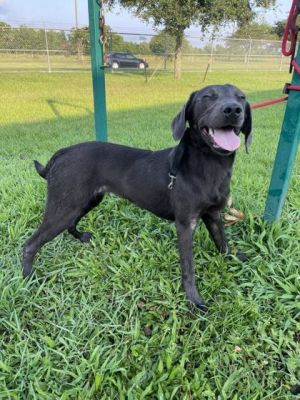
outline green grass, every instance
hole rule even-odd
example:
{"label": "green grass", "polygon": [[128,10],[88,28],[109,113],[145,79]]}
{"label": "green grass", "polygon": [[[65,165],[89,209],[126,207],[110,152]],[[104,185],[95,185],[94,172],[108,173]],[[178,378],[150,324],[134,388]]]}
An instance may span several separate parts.
{"label": "green grass", "polygon": [[[20,256],[23,243],[38,225],[44,208],[46,184],[34,171],[32,159],[46,162],[56,149],[70,144],[94,139],[90,74],[1,74],[0,221],[1,253],[0,268],[0,399],[228,399],[232,400],[293,399],[288,389],[299,381],[300,284],[299,279],[300,243],[300,225],[299,158],[297,162],[281,221],[271,226],[261,220],[284,108],[283,104],[254,112],[254,141],[250,156],[246,155],[243,148],[239,151],[232,181],[232,191],[235,207],[245,212],[245,221],[226,229],[234,251],[237,247],[251,259],[245,265],[218,255],[204,228],[200,225],[195,236],[194,256],[199,290],[210,306],[207,316],[189,310],[180,283],[179,263],[174,226],[138,208],[124,200],[109,196],[81,222],[82,227],[95,233],[91,244],[83,245],[64,233],[42,249],[34,262],[38,278],[49,278],[41,283],[23,281],[20,269]],[[201,85],[203,74],[185,74],[181,82],[175,82],[171,76],[159,75],[146,85],[142,76],[127,74],[115,74],[107,76],[107,95],[110,141],[155,149],[172,145],[170,122],[190,93]],[[284,73],[213,73],[208,75],[207,84],[232,82],[244,90],[252,102],[280,96],[283,83],[291,78]]]}

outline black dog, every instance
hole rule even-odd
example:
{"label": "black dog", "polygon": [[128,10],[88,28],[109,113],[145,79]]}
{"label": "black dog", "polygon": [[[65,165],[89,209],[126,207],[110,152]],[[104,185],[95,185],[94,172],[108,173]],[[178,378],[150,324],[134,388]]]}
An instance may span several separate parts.
{"label": "black dog", "polygon": [[[80,219],[101,202],[106,192],[111,192],[130,200],[139,206],[150,211],[158,216],[176,222],[182,272],[182,282],[189,300],[202,310],[206,309],[205,303],[199,295],[196,287],[194,269],[192,263],[192,247],[193,233],[199,218],[203,220],[219,251],[223,253],[229,252],[221,216],[228,197],[232,168],[236,150],[240,143],[239,132],[244,132],[247,152],[251,141],[251,116],[250,107],[241,91],[231,84],[210,86],[192,93],[187,103],[172,122],[173,137],[181,142],[176,147],[153,152],[114,144],[97,142],[87,142],[62,149],[55,153],[45,167],[35,161],[37,172],[48,181],[48,197],[43,221],[38,229],[25,244],[23,256],[23,276],[31,275],[33,259],[40,248],[66,229],[76,238],[86,243],[92,236],[89,232],[79,232],[75,227]],[[185,127],[188,120],[189,127]]]}

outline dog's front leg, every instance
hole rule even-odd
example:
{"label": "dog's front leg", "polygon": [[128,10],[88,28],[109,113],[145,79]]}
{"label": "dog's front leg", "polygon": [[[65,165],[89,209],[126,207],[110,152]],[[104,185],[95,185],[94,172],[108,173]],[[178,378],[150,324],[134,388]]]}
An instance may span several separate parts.
{"label": "dog's front leg", "polygon": [[197,307],[203,311],[207,311],[207,307],[197,291],[195,280],[195,274],[192,262],[193,254],[192,248],[193,244],[193,238],[194,224],[189,221],[183,223],[176,220],[176,227],[178,239],[178,245],[180,254],[180,258],[182,273],[182,283],[186,293],[188,300],[192,303]]}
{"label": "dog's front leg", "polygon": [[[223,254],[230,254],[230,249],[226,237],[223,223],[220,212],[211,213],[202,215],[202,219],[206,226],[218,250]],[[240,252],[237,252],[236,256],[243,262],[248,260],[247,256]]]}

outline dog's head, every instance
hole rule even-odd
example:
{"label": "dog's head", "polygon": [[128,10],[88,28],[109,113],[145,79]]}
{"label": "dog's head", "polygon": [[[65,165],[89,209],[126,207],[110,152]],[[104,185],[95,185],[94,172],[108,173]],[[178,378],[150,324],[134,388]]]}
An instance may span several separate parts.
{"label": "dog's head", "polygon": [[192,93],[188,101],[174,119],[172,123],[172,130],[174,139],[178,140],[182,138],[186,129],[186,122],[188,122],[190,127],[199,134],[205,143],[212,149],[220,153],[230,154],[240,146],[240,140],[239,135],[242,131],[245,135],[245,140],[246,150],[248,154],[252,138],[251,132],[252,128],[252,122],[250,105],[246,100],[244,93],[234,86],[229,84],[224,85],[211,85]]}

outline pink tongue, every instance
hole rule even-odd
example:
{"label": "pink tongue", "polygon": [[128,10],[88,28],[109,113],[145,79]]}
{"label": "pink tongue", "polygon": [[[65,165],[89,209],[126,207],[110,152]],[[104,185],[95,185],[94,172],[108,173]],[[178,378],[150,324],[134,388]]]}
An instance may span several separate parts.
{"label": "pink tongue", "polygon": [[221,148],[228,151],[233,151],[240,147],[240,137],[235,134],[234,130],[216,129],[214,131],[213,137],[216,144]]}

